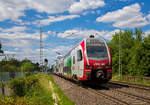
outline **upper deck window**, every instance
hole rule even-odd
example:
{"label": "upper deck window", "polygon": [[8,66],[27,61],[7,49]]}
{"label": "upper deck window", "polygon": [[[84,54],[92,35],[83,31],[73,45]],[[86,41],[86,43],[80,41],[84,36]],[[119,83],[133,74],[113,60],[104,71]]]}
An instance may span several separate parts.
{"label": "upper deck window", "polygon": [[97,39],[93,38],[95,39],[87,39],[86,44],[87,51],[87,55],[89,59],[100,60],[107,59],[108,57],[107,50],[105,44],[103,40]]}

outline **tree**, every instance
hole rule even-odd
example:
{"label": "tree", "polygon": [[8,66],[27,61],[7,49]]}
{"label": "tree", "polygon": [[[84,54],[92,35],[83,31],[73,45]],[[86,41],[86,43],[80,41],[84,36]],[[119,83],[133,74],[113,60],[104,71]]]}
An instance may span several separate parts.
{"label": "tree", "polygon": [[30,62],[25,62],[21,67],[22,71],[27,72],[33,72],[34,70],[34,65]]}
{"label": "tree", "polygon": [[113,39],[107,44],[109,45],[112,56],[112,65],[113,73],[118,73],[119,65],[119,35],[120,37],[120,45],[121,49],[120,50],[121,60],[122,72],[123,74],[141,76],[145,76],[150,75],[150,63],[149,65],[150,59],[150,34],[149,36],[144,38],[144,41],[142,37],[144,33],[141,29],[137,29],[137,27],[134,32],[130,31],[131,30],[121,31],[119,32],[114,34]]}
{"label": "tree", "polygon": [[135,30],[134,34],[136,35],[136,39],[139,41],[142,41],[142,37],[144,33],[141,29],[139,29],[135,28]]}
{"label": "tree", "polygon": [[150,35],[147,36],[149,37],[145,37],[144,40],[143,44],[142,45],[143,50],[142,51],[143,55],[142,53],[141,63],[140,61],[141,65],[141,69],[144,71],[144,75],[150,76]]}
{"label": "tree", "polygon": [[133,46],[135,47],[130,50],[132,51],[130,55],[131,59],[129,62],[129,66],[128,64],[129,68],[129,73],[132,75],[139,75],[137,76],[143,75],[143,70],[141,68],[141,62],[140,64],[142,56],[143,55],[142,51],[143,49],[142,48],[142,44],[140,41],[138,44],[138,42]]}
{"label": "tree", "polygon": [[17,66],[8,64],[4,64],[6,65],[3,65],[1,71],[6,72],[16,72],[18,70]]}
{"label": "tree", "polygon": [[[122,68],[123,72],[121,73],[126,74],[128,74],[128,68],[129,60],[131,59],[129,55],[130,55],[131,51],[130,53],[130,49],[133,47],[134,43],[134,40],[132,31],[127,31],[127,30],[123,32],[121,31],[117,33],[116,32],[114,36],[113,37],[113,38],[108,44],[110,48],[112,56],[112,63],[113,69],[113,73],[115,73],[119,71],[119,45],[121,49],[120,48],[121,60]],[[119,35],[120,37],[120,44],[119,41]]]}
{"label": "tree", "polygon": [[1,41],[0,43],[0,53],[4,53],[3,52],[2,48],[1,50],[2,46]]}
{"label": "tree", "polygon": [[39,63],[37,62],[35,65],[34,63],[34,67],[35,71],[40,71]]}

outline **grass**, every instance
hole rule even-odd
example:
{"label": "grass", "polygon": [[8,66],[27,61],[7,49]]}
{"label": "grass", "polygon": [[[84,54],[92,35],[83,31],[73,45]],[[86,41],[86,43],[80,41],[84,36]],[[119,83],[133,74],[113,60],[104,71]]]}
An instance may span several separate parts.
{"label": "grass", "polygon": [[59,99],[58,101],[57,99],[57,104],[60,105],[75,105],[75,103],[69,100],[68,97],[66,97],[62,91],[57,85],[54,81],[52,77],[47,75],[48,80],[51,81],[52,84],[54,89],[54,92],[58,95]]}
{"label": "grass", "polygon": [[[24,78],[20,78],[21,82],[18,79],[14,80],[13,83],[18,86],[18,83],[25,83],[25,85],[21,87],[21,88],[23,87],[23,89],[21,89],[17,90],[20,91],[25,90],[25,94],[22,96],[18,96],[17,94],[13,94],[13,95],[8,97],[4,97],[0,98],[0,105],[56,105],[54,104],[61,105],[74,105],[74,102],[73,102],[67,98],[61,90],[56,84],[53,79],[50,75],[42,74],[37,74],[29,77]],[[55,93],[59,98],[58,100],[54,99],[53,94]],[[35,81],[37,82],[33,84],[33,80],[36,80],[34,79],[38,79],[38,81]],[[53,91],[52,88],[50,86],[50,82],[53,87]],[[30,89],[26,89],[27,87]],[[16,89],[18,89],[19,88],[15,88]],[[26,81],[24,82],[21,81]],[[15,87],[14,84],[13,86]],[[29,87],[27,86],[31,86]]]}
{"label": "grass", "polygon": [[[150,86],[150,80],[143,80],[140,78],[134,80],[132,79],[122,78],[121,79],[119,75],[113,75],[112,79],[110,80],[114,81],[127,82],[133,84],[142,85],[146,86]],[[125,77],[125,76],[124,75],[124,77]]]}

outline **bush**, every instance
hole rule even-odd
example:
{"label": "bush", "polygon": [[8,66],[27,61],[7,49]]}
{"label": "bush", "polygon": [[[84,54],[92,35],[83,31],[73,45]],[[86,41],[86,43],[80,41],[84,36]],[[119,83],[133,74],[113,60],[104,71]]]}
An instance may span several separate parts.
{"label": "bush", "polygon": [[1,97],[0,100],[0,105],[14,105],[14,100],[15,102],[14,98],[10,97]]}
{"label": "bush", "polygon": [[15,100],[15,104],[13,105],[35,105],[33,103],[26,98],[24,97],[19,98],[21,97],[17,97]]}
{"label": "bush", "polygon": [[[59,100],[57,104],[60,105],[72,105],[74,104],[70,101],[69,100],[57,86],[54,82],[54,81],[51,76],[41,74],[37,74],[35,75],[29,76],[25,78],[21,78],[15,79],[10,81],[9,85],[10,87],[14,92],[14,102],[10,104],[2,104],[3,105],[54,105],[55,100],[52,97],[52,92],[54,92],[58,94],[60,98],[60,102]],[[50,85],[49,86],[50,80],[54,85],[54,90],[55,91],[51,90]],[[0,104],[1,105],[1,103]]]}
{"label": "bush", "polygon": [[20,96],[20,97],[25,95],[29,90],[29,89],[35,85],[38,81],[38,78],[35,76],[29,76],[25,78],[17,78],[10,81],[9,86],[13,91],[14,93],[14,95],[19,96]]}
{"label": "bush", "polygon": [[20,96],[24,96],[26,92],[26,84],[23,78],[19,78],[21,79],[15,79],[11,81],[10,82],[9,86],[13,91],[15,95]]}
{"label": "bush", "polygon": [[0,105],[35,105],[29,101],[24,97],[14,97],[16,98],[12,97],[1,97],[0,100]]}

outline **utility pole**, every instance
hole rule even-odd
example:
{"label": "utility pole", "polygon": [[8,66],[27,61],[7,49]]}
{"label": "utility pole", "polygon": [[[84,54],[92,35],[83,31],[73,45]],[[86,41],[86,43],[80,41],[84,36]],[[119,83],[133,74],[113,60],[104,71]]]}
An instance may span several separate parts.
{"label": "utility pole", "polygon": [[43,45],[42,32],[42,28],[40,26],[40,66],[42,67],[41,70],[42,72],[43,70]]}

